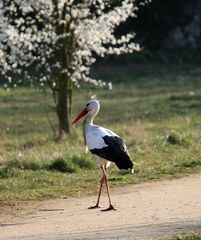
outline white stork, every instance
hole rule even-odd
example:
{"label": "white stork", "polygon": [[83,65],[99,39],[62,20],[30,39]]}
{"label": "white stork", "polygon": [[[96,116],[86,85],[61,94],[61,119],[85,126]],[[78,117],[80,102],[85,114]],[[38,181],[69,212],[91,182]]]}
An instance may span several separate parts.
{"label": "white stork", "polygon": [[89,209],[98,208],[100,207],[99,204],[103,183],[105,182],[109,201],[109,207],[101,211],[117,210],[112,206],[110,195],[107,178],[107,174],[106,172],[111,162],[115,163],[119,169],[130,169],[133,174],[133,163],[130,158],[128,152],[127,148],[123,140],[116,134],[110,130],[93,124],[93,120],[99,111],[100,107],[99,101],[95,100],[90,100],[85,107],[79,114],[71,124],[75,124],[81,117],[85,116],[83,128],[84,141],[90,151],[90,152],[94,154],[96,159],[102,170],[102,175],[100,187],[97,202],[95,206],[89,207]]}

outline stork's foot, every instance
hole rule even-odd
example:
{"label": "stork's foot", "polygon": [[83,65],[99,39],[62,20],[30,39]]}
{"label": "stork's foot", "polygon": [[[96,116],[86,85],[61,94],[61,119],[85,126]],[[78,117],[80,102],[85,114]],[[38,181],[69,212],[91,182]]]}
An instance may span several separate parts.
{"label": "stork's foot", "polygon": [[110,204],[110,206],[106,209],[100,210],[102,211],[106,211],[115,210],[116,212],[116,210],[112,204]]}
{"label": "stork's foot", "polygon": [[88,207],[88,209],[93,209],[100,208],[100,206],[101,205],[97,204],[94,206]]}

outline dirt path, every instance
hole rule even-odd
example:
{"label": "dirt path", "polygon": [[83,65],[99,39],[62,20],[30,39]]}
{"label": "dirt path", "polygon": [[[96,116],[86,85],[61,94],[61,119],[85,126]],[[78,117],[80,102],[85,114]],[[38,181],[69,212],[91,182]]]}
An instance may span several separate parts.
{"label": "dirt path", "polygon": [[[117,211],[106,212],[102,212],[98,209],[88,210],[87,207],[96,202],[96,196],[80,198],[72,198],[46,201],[37,203],[31,203],[25,206],[20,206],[0,209],[0,240],[7,240],[15,239],[20,240],[37,240],[42,239],[46,240],[87,239],[145,239],[192,231],[201,231],[201,174],[196,174],[180,179],[175,180],[135,185],[112,190],[112,199],[114,204],[117,208]],[[105,192],[101,200],[102,207],[107,207],[108,204]]]}

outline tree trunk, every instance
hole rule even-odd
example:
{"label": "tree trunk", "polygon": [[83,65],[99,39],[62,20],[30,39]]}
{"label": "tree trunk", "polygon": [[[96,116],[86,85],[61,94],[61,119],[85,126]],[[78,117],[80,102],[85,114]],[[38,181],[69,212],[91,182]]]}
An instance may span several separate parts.
{"label": "tree trunk", "polygon": [[66,74],[61,74],[61,77],[59,83],[58,94],[57,113],[59,124],[59,140],[64,140],[66,139],[68,134],[70,131],[69,117],[68,102],[68,78]]}
{"label": "tree trunk", "polygon": [[[59,58],[61,62],[61,65],[64,71],[65,72],[61,73],[58,89],[57,109],[57,113],[59,124],[59,140],[64,140],[68,137],[67,136],[70,131],[70,125],[69,118],[71,110],[72,98],[72,82],[69,76],[71,72],[72,52],[72,38],[71,36],[70,40],[64,38],[59,42],[56,44],[60,44],[60,48],[58,54],[59,54]],[[56,32],[59,36],[63,34],[71,32],[70,31],[70,25],[68,24],[62,24],[60,23],[60,18],[62,19],[61,20],[65,20],[67,3],[64,3],[61,15],[61,17],[58,8],[58,0],[53,0],[54,9],[56,20]]]}

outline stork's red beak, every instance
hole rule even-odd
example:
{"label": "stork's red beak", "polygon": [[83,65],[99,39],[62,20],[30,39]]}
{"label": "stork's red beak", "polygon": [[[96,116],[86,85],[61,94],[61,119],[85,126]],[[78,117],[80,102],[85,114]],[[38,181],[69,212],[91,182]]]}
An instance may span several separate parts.
{"label": "stork's red beak", "polygon": [[81,118],[86,115],[88,111],[86,107],[85,109],[82,110],[78,115],[72,122],[72,126],[73,125]]}

